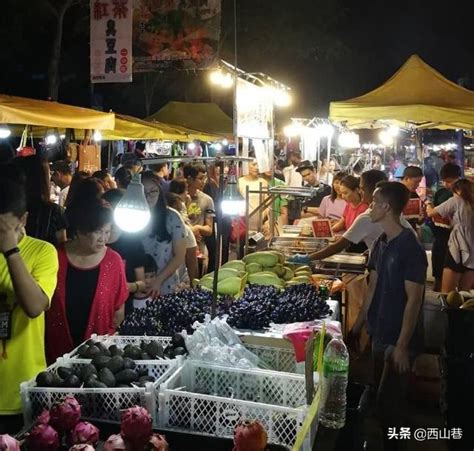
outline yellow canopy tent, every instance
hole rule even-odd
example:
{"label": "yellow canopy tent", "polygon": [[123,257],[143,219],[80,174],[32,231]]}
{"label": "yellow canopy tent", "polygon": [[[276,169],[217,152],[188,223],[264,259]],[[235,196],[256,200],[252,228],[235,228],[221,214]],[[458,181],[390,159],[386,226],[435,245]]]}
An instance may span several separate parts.
{"label": "yellow canopy tent", "polygon": [[398,71],[384,84],[376,89],[362,96],[348,100],[331,102],[329,118],[333,121],[345,123],[349,128],[367,128],[376,127],[383,121],[402,126],[408,123],[417,128],[462,129],[474,129],[474,92],[459,86],[447,79],[416,55],[412,55]]}
{"label": "yellow canopy tent", "polygon": [[233,124],[232,119],[221,110],[216,104],[210,103],[199,103],[173,102],[167,103],[164,107],[154,114],[145,119],[148,121],[155,122],[161,122],[175,126],[183,127],[190,132],[206,134],[212,139],[204,139],[207,141],[217,140],[222,138],[233,139]]}
{"label": "yellow canopy tent", "polygon": [[110,130],[114,128],[115,122],[115,115],[112,113],[106,113],[84,108],[62,104],[57,102],[38,100],[12,96],[0,95],[0,123],[13,124],[24,124],[51,127],[82,129],[87,129]]}

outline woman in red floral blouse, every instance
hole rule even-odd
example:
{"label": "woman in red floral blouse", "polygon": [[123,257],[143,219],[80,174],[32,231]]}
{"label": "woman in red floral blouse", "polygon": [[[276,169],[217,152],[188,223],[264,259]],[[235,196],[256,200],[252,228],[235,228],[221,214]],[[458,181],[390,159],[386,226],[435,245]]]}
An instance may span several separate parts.
{"label": "woman in red floral blouse", "polygon": [[76,233],[73,240],[58,248],[59,266],[57,287],[51,303],[51,307],[46,316],[46,351],[48,363],[54,362],[57,358],[70,351],[93,334],[113,334],[124,317],[124,304],[128,296],[128,290],[123,261],[117,253],[106,246],[109,237],[112,220],[112,210],[99,201],[68,211],[68,218]]}

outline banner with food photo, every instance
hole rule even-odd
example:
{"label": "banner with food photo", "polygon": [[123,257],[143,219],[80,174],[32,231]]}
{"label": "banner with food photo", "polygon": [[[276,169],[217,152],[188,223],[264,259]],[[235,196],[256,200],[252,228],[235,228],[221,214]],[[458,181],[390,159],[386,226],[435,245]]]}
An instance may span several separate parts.
{"label": "banner with food photo", "polygon": [[221,0],[135,0],[134,5],[133,30],[134,72],[147,72],[162,69],[199,69],[208,67],[216,61],[220,36],[221,16]]}

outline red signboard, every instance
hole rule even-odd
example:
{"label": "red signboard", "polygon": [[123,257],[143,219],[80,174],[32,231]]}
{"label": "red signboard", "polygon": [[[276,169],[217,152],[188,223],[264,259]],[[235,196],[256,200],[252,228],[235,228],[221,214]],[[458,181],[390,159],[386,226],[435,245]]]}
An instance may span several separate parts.
{"label": "red signboard", "polygon": [[312,224],[313,234],[315,238],[331,238],[333,237],[333,233],[331,228],[331,224],[329,219],[317,219],[312,222]]}

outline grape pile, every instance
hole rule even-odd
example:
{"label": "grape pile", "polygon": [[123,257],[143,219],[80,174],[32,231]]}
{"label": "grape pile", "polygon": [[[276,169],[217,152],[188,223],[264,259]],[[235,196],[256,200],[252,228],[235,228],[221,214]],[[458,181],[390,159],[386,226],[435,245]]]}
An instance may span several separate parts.
{"label": "grape pile", "polygon": [[290,286],[279,295],[273,308],[271,314],[271,320],[275,323],[289,323],[319,319],[333,314],[328,305],[319,295],[317,289],[312,285],[300,284]]}
{"label": "grape pile", "polygon": [[323,299],[319,297],[317,289],[313,285],[305,284],[289,286],[286,290],[282,291],[272,286],[251,285],[246,288],[242,297],[234,302],[230,308],[227,321],[229,325],[236,328],[258,330],[269,326],[270,322],[279,323],[289,323],[324,318],[332,313],[329,307]]}
{"label": "grape pile", "polygon": [[[120,328],[119,333],[124,335],[171,336],[185,329],[189,332],[192,332],[191,326],[196,321],[203,322],[205,315],[211,313],[212,297],[212,292],[198,288],[193,288],[180,291],[176,293],[160,296],[152,301],[148,301],[145,308],[141,309],[136,309],[129,315],[125,319]],[[218,300],[217,314],[220,316],[227,313],[230,300],[228,297],[220,297]]]}

